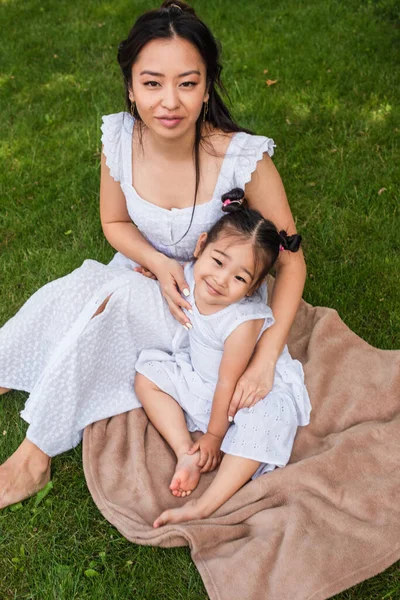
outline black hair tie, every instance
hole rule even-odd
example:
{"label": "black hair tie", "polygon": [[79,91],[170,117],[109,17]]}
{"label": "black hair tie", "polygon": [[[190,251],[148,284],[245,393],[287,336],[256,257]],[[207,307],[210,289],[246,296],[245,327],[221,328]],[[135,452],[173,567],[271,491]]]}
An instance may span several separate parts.
{"label": "black hair tie", "polygon": [[283,230],[279,232],[279,234],[281,239],[281,243],[280,250],[288,250],[291,252],[296,252],[299,250],[301,243],[303,237],[299,234],[295,234],[288,237],[287,233]]}
{"label": "black hair tie", "polygon": [[234,212],[243,208],[244,198],[244,190],[240,188],[235,188],[221,196],[222,206],[222,211],[227,213]]}

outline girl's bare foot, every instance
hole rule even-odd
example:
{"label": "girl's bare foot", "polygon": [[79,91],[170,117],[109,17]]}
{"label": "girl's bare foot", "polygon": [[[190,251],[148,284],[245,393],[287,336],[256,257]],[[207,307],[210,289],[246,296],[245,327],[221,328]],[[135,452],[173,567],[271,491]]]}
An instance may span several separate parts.
{"label": "girl's bare foot", "polygon": [[198,500],[190,500],[183,506],[179,508],[166,510],[154,521],[153,526],[155,528],[171,523],[176,523],[193,520],[200,519],[208,516],[207,512],[200,507]]}
{"label": "girl's bare foot", "polygon": [[47,484],[50,479],[50,465],[51,459],[29,440],[25,439],[16,451],[4,464],[0,466],[0,509],[1,509],[25,499],[35,494]]}
{"label": "girl's bare foot", "polygon": [[4,394],[12,390],[8,388],[6,388],[0,387],[0,395]]}
{"label": "girl's bare foot", "polygon": [[177,497],[184,497],[189,495],[196,487],[201,476],[200,469],[197,465],[201,454],[197,452],[192,455],[189,455],[185,453],[181,455],[178,459],[175,471],[169,487],[173,495]]}

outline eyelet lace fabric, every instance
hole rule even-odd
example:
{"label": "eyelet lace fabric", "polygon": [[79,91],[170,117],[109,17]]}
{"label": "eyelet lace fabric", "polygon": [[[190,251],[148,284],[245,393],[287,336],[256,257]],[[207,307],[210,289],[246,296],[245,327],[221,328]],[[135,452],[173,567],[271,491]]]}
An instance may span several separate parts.
{"label": "eyelet lace fabric", "polygon": [[[190,317],[193,327],[188,334],[179,332],[174,340],[172,352],[164,352],[158,349],[146,349],[140,354],[136,369],[177,401],[184,411],[189,430],[206,432],[210,417],[213,397],[218,378],[218,373],[223,354],[224,343],[229,335],[240,325],[249,320],[260,319],[264,321],[260,335],[275,322],[271,310],[265,303],[265,294],[256,295],[229,306],[211,315],[202,315],[196,307],[194,293],[193,265],[185,265],[185,276],[190,288],[189,300],[194,311]],[[254,460],[261,463],[254,477],[286,465],[289,460],[297,428],[309,423],[311,405],[304,381],[302,365],[292,358],[286,347],[277,363],[273,387],[270,393],[253,407],[241,409],[237,414],[224,439],[221,448],[225,453]]]}
{"label": "eyelet lace fabric", "polygon": [[[0,386],[29,392],[30,396],[21,415],[29,424],[27,437],[51,457],[79,444],[84,427],[93,422],[140,406],[133,389],[136,362],[141,351],[152,348],[172,353],[174,340],[183,329],[171,315],[157,283],[133,271],[134,262],[118,252],[108,266],[89,259],[73,272],[40,288],[0,330]],[[132,138],[134,120],[127,112],[103,117],[102,134],[103,151],[112,176],[121,186],[131,218],[153,246],[162,252],[181,261],[191,259],[199,234],[213,225],[222,214],[220,196],[237,185],[245,185],[265,151],[272,155],[273,142],[267,138],[239,133],[234,135],[223,163],[213,196],[207,203],[196,207],[192,226],[186,237],[174,244],[186,232],[192,208],[166,210],[141,198],[132,186]],[[102,313],[94,317],[98,308],[109,297],[108,304]]]}

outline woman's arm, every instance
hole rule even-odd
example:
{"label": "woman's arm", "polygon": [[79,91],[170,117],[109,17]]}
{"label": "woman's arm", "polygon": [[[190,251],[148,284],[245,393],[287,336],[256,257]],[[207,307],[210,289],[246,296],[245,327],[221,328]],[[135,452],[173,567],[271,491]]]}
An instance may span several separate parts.
{"label": "woman's arm", "polygon": [[103,152],[101,158],[100,203],[100,217],[103,231],[106,238],[113,248],[120,252],[127,257],[154,272],[154,266],[159,264],[165,257],[159,252],[146,240],[133,223],[129,215],[126,205],[126,200],[119,183],[114,180],[106,163],[106,158]]}
{"label": "woman's arm", "polygon": [[180,295],[179,291],[184,292],[189,286],[185,280],[182,266],[176,261],[167,257],[156,249],[146,240],[132,221],[127,210],[125,197],[119,183],[114,180],[106,163],[106,158],[102,152],[101,161],[100,207],[100,215],[103,232],[107,240],[115,249],[153,273],[159,281],[162,292],[174,317],[183,325],[189,325],[190,321],[181,308],[191,309],[191,305]]}
{"label": "woman's arm", "polygon": [[[285,251],[281,252],[276,265],[276,277],[270,304],[275,320],[275,324],[264,332],[257,344],[255,351],[245,372],[238,382],[230,407],[230,414],[234,414],[245,398],[245,405],[250,406],[267,395],[272,388],[276,362],[285,345],[302,296],[306,275],[306,268],[303,254],[301,249],[296,253]],[[264,154],[263,159],[257,163],[257,168],[252,177],[250,182],[246,185],[245,194],[251,208],[258,210],[264,217],[272,221],[277,227],[279,231],[285,229],[289,235],[296,234],[296,229],[294,221],[280,176],[269,156]]]}
{"label": "woman's arm", "polygon": [[[256,356],[265,349],[269,356],[276,361],[283,349],[296,314],[303,292],[306,275],[306,268],[303,254],[301,249],[296,253],[282,251],[276,264],[276,278],[270,304],[275,320],[275,324],[264,332],[257,346]],[[256,209],[266,218],[270,220],[275,224],[279,231],[283,229],[290,235],[296,234],[296,227],[279,173],[268,155],[264,155],[263,159],[258,162],[256,170],[247,186],[245,191],[250,207]]]}

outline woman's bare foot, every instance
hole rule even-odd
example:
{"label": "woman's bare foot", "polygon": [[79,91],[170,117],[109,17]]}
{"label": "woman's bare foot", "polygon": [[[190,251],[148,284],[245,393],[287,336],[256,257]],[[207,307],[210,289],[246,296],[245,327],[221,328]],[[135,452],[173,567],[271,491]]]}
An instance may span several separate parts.
{"label": "woman's bare foot", "polygon": [[2,395],[12,390],[8,388],[6,388],[0,387],[0,395]]}
{"label": "woman's bare foot", "polygon": [[178,459],[175,471],[169,487],[173,495],[177,497],[184,497],[189,495],[196,487],[201,476],[200,469],[197,464],[201,454],[197,452],[192,455],[184,453]]}
{"label": "woman's bare foot", "polygon": [[199,519],[209,516],[207,512],[201,508],[198,500],[190,500],[183,506],[179,508],[166,510],[154,521],[153,526],[155,528],[171,523],[176,523]]}
{"label": "woman's bare foot", "polygon": [[25,439],[16,451],[4,464],[0,466],[0,509],[1,509],[25,499],[35,494],[47,484],[50,479],[50,465],[51,459],[29,440]]}

